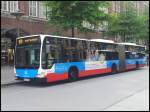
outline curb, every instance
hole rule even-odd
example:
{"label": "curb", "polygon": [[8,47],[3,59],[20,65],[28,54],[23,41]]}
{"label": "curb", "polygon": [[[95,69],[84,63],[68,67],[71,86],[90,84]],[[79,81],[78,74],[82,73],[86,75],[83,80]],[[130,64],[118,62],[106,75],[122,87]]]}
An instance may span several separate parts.
{"label": "curb", "polygon": [[1,83],[1,87],[11,86],[12,85],[17,84],[22,82],[20,81],[12,81],[8,83]]}

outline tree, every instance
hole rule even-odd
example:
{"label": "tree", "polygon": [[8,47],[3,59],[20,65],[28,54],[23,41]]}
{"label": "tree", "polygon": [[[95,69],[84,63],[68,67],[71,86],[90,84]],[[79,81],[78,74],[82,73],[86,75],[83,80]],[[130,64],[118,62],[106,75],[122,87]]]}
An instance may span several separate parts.
{"label": "tree", "polygon": [[[143,26],[140,28],[143,28],[139,31],[141,31],[141,35],[142,34],[140,38],[148,40],[149,38],[149,7],[145,7],[144,10],[143,14],[141,16],[140,15],[138,19],[139,19],[138,23],[142,23],[139,25]],[[139,22],[140,21],[142,22]]]}
{"label": "tree", "polygon": [[76,28],[80,31],[82,32],[91,31],[90,29],[84,27],[83,24],[84,22],[88,23],[96,29],[100,24],[107,19],[107,14],[101,9],[104,8],[105,8],[109,6],[109,2],[105,1],[70,1],[46,1],[45,3],[48,8],[50,8],[51,9],[47,12],[48,18],[49,23],[65,30],[72,29],[72,37],[74,37],[74,29]]}
{"label": "tree", "polygon": [[137,34],[135,36],[136,39],[144,39],[144,40],[148,38],[148,32],[149,30],[147,25],[148,23],[147,22],[147,18],[143,15],[139,16],[136,18],[137,25],[137,29],[136,27]]}
{"label": "tree", "polygon": [[133,6],[132,2],[126,2],[125,6],[125,10],[122,11],[118,14],[116,16],[112,15],[110,16],[109,23],[108,27],[107,32],[108,35],[112,35],[116,36],[120,35],[123,41],[126,42],[126,41],[131,42],[134,40],[144,38],[148,36],[146,36],[148,31],[148,30],[145,24],[146,18],[146,17],[142,15],[138,15],[136,10]]}
{"label": "tree", "polygon": [[145,30],[146,34],[145,32],[144,36],[141,36],[144,38],[141,38],[145,40],[145,44],[147,48],[147,52],[149,55],[149,7],[145,7],[143,14],[144,18],[143,16],[144,20],[144,29],[147,29]]}
{"label": "tree", "polygon": [[118,23],[119,19],[118,14],[116,13],[111,13],[109,16],[107,29],[106,30],[105,35],[116,36],[117,36],[119,32],[117,31],[119,31],[119,27],[120,27]]}

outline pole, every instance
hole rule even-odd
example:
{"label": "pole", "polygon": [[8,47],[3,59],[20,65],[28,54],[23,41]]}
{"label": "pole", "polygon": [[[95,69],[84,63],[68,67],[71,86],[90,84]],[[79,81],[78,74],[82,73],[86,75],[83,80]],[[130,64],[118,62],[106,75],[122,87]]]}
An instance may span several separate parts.
{"label": "pole", "polygon": [[18,17],[16,17],[17,23],[17,37],[21,36],[20,35],[20,30],[19,32],[20,28],[19,30],[19,24],[20,18]]}

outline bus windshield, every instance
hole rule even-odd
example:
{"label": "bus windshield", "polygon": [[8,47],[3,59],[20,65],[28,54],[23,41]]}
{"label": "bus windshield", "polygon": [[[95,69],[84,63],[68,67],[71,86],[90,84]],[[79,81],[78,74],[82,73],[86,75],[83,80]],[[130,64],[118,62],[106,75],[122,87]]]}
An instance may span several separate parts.
{"label": "bus windshield", "polygon": [[[18,68],[39,68],[40,62],[40,38],[38,38],[36,42],[32,42],[33,40],[29,37],[30,38],[26,38],[22,40],[21,39],[22,43],[20,45],[19,41],[21,40],[17,40],[16,52],[15,57],[15,67]],[[30,41],[28,40],[31,39]]]}

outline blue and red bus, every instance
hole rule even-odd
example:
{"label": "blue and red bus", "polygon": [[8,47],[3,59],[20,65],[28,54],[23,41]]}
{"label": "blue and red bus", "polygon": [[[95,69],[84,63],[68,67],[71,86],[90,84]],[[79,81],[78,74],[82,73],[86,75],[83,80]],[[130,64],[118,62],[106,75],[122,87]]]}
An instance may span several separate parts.
{"label": "blue and red bus", "polygon": [[[26,80],[43,80],[47,82],[52,82],[69,79],[70,80],[75,80],[81,77],[91,76],[94,75],[98,74],[111,73],[109,72],[115,73],[120,71],[123,70],[126,62],[124,61],[131,62],[130,59],[125,59],[125,56],[122,56],[123,53],[126,54],[125,50],[120,50],[121,46],[125,48],[125,45],[120,43],[120,44],[113,42],[115,41],[100,39],[83,39],[77,38],[65,37],[50,35],[45,35],[39,34],[41,35],[33,35],[17,38],[16,42],[15,55],[15,71],[17,79]],[[138,61],[139,66],[145,63],[143,57]],[[134,60],[138,60],[138,57],[137,59]]]}
{"label": "blue and red bus", "polygon": [[146,47],[141,45],[138,45],[134,43],[119,43],[117,44],[122,45],[123,48],[124,46],[125,62],[125,68],[123,69],[127,70],[134,69],[138,69],[140,67],[144,67],[146,64],[146,58],[145,51]]}

